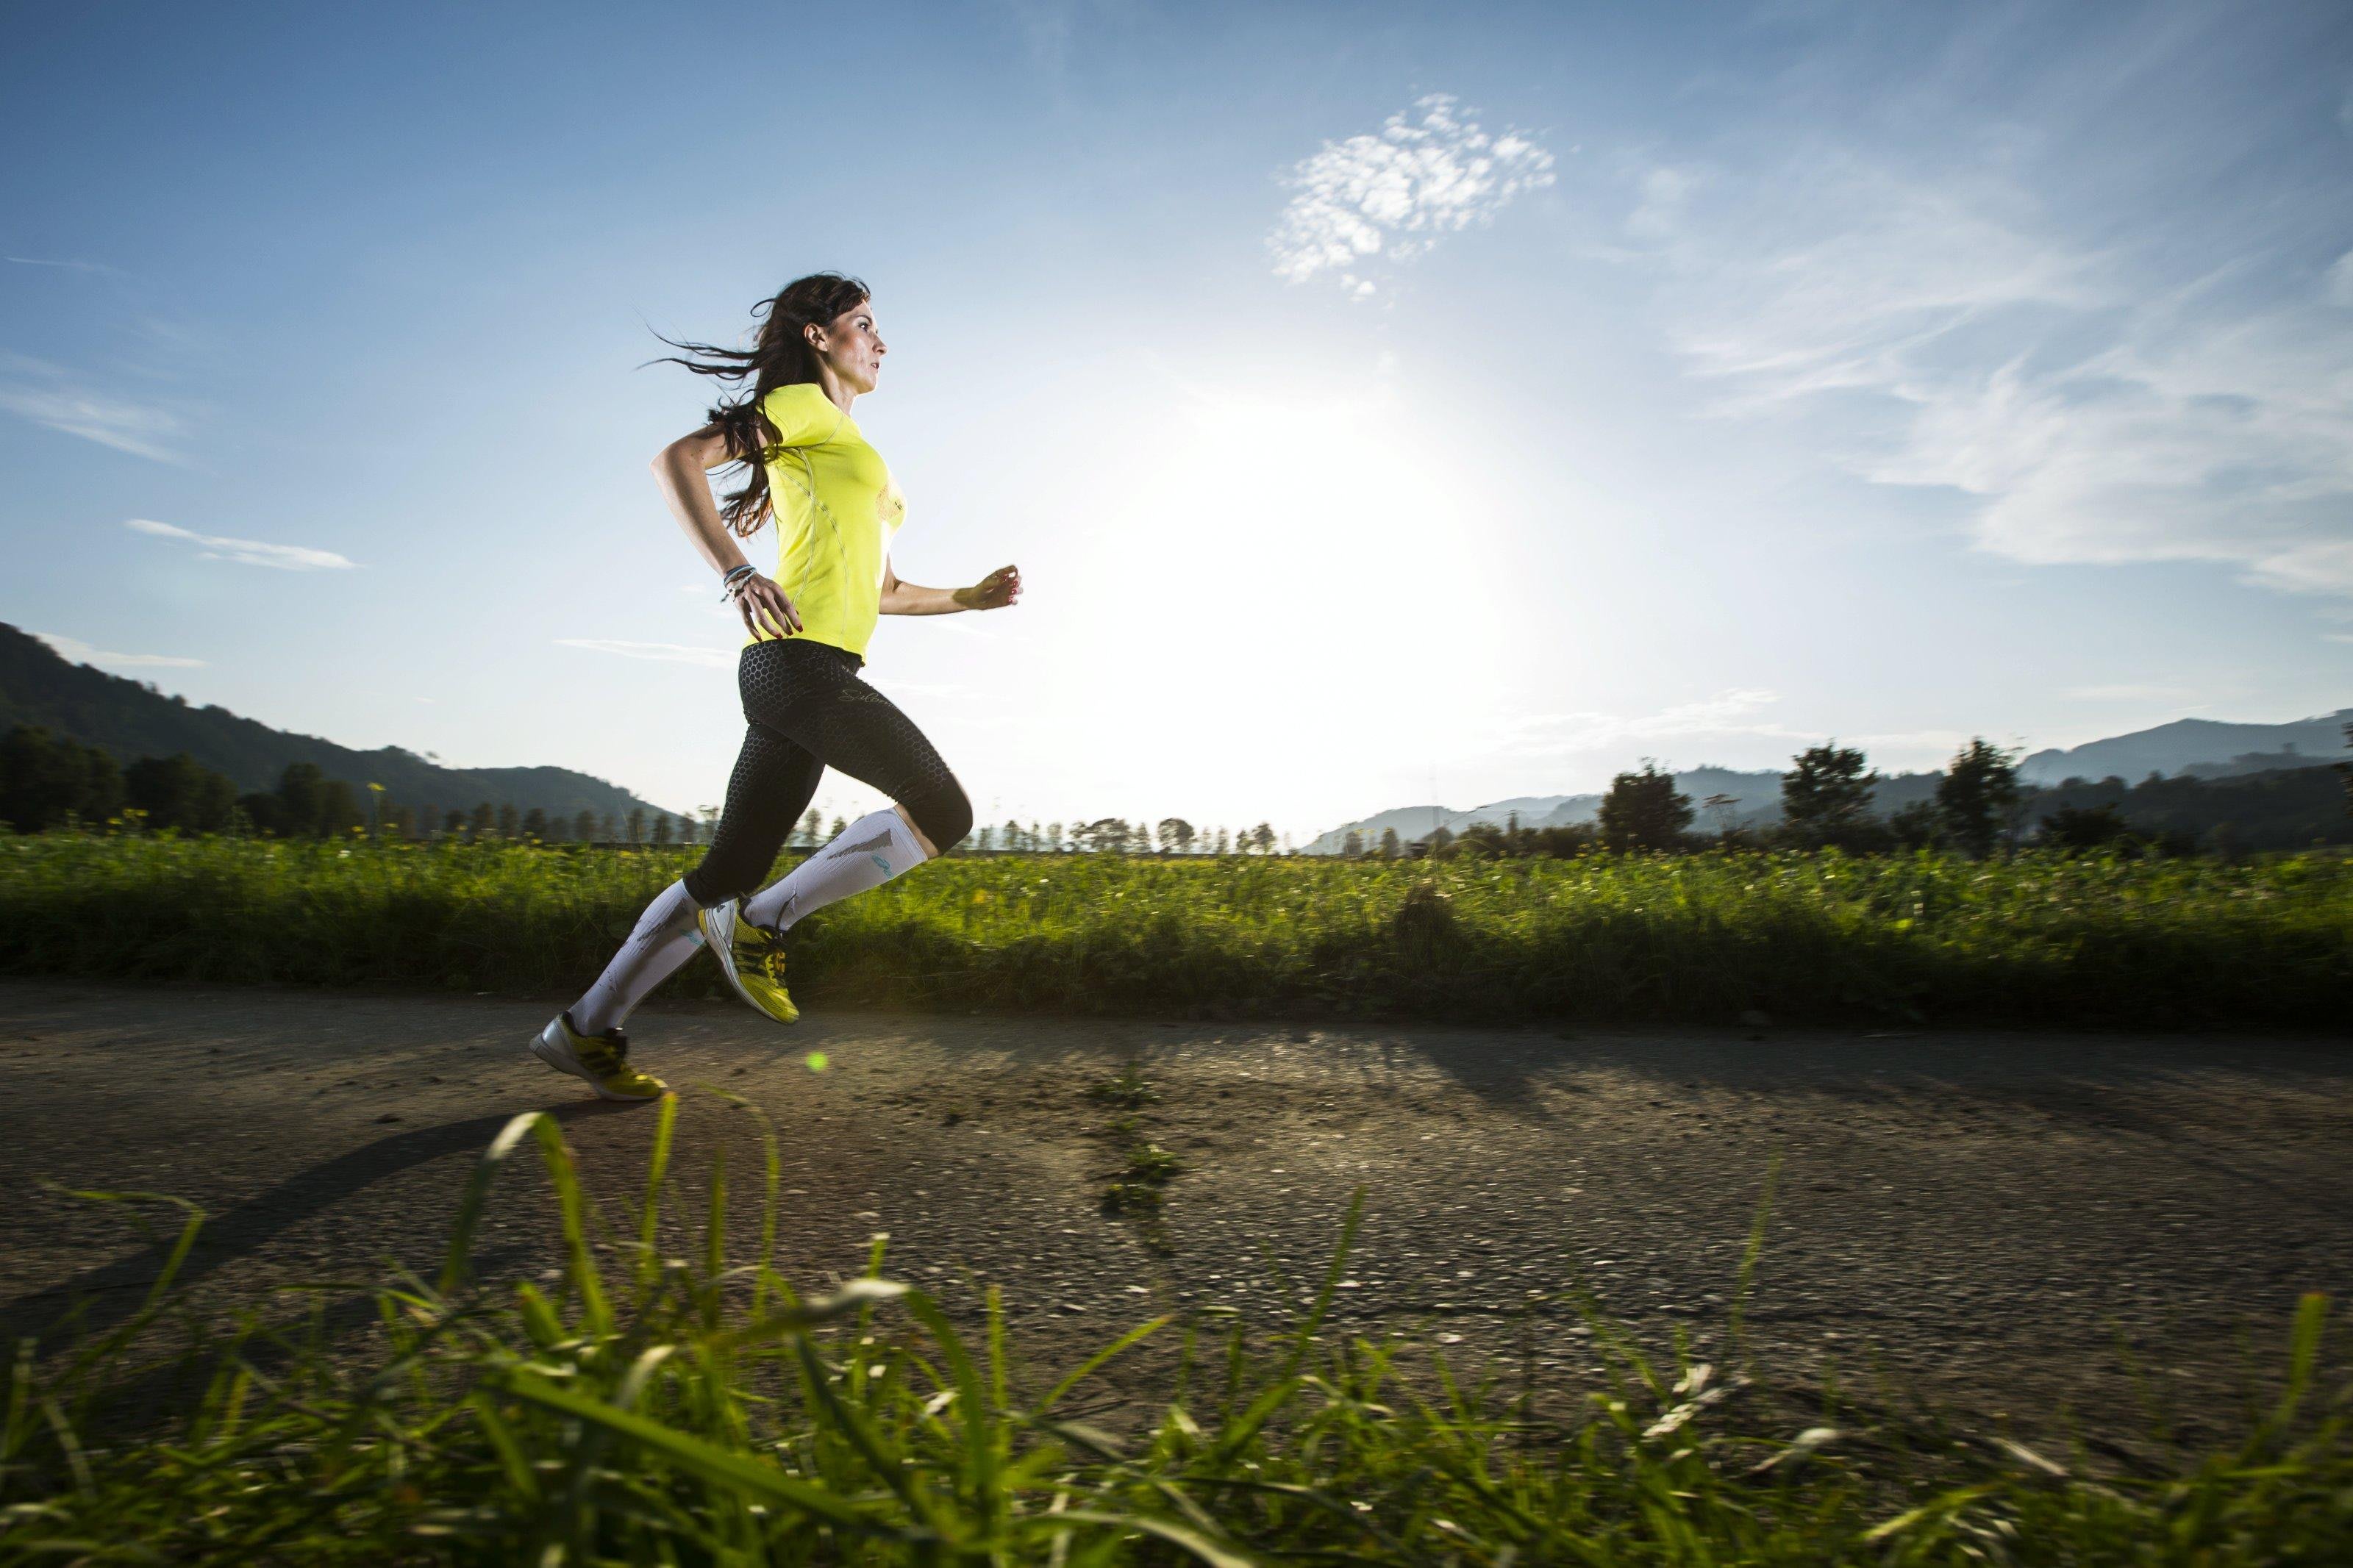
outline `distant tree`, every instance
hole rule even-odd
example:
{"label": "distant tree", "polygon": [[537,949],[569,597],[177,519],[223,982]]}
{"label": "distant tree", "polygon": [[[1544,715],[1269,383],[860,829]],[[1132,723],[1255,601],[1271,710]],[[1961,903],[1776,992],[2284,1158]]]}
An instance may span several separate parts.
{"label": "distant tree", "polygon": [[1453,842],[1451,853],[1473,858],[1496,858],[1512,853],[1511,840],[1506,828],[1486,822],[1469,823]]}
{"label": "distant tree", "polygon": [[576,841],[586,843],[593,840],[596,836],[596,823],[595,815],[590,809],[583,808],[576,813],[572,822],[572,837]]}
{"label": "distant tree", "polygon": [[814,847],[818,842],[822,822],[821,813],[812,806],[802,819],[799,826],[800,843]]}
{"label": "distant tree", "polygon": [[1261,857],[1271,853],[1276,840],[1276,835],[1269,823],[1262,822],[1250,830],[1250,837],[1252,847]]}
{"label": "distant tree", "polygon": [[1433,856],[1445,853],[1452,845],[1455,836],[1452,831],[1441,824],[1434,828],[1421,842],[1425,847],[1425,853]]}
{"label": "distant tree", "polygon": [[473,810],[470,818],[470,838],[477,843],[484,840],[495,830],[496,810],[489,802],[480,802]]}
{"label": "distant tree", "polygon": [[1401,848],[1400,838],[1394,826],[1388,826],[1383,828],[1377,849],[1379,858],[1386,860],[1393,860],[1399,856]]}
{"label": "distant tree", "polygon": [[545,842],[550,837],[548,816],[545,809],[534,806],[523,814],[521,826],[522,836],[526,839]]}
{"label": "distant tree", "polygon": [[283,803],[275,793],[255,792],[239,796],[237,805],[244,831],[256,834],[282,835],[286,832]]}
{"label": "distant tree", "polygon": [[1062,847],[1064,825],[1058,820],[1048,824],[1046,844],[1050,852],[1060,852]]}
{"label": "distant tree", "polygon": [[696,844],[700,824],[692,817],[682,814],[677,820],[679,843],[690,846]]}
{"label": "distant tree", "polygon": [[983,824],[977,830],[976,839],[974,846],[976,850],[987,853],[993,847],[995,834],[994,826]]}
{"label": "distant tree", "polygon": [[283,831],[293,836],[317,836],[325,831],[323,810],[326,783],[323,773],[315,763],[300,762],[289,764],[282,772],[277,791],[283,806]]}
{"label": "distant tree", "polygon": [[1734,830],[1736,811],[1740,803],[1738,796],[1719,793],[1708,795],[1701,803],[1701,807],[1715,823],[1719,837],[1728,839]]}
{"label": "distant tree", "polygon": [[838,814],[832,820],[828,840],[834,837],[838,837],[846,831],[848,825],[847,820]]}
{"label": "distant tree", "polygon": [[1619,773],[1599,805],[1599,826],[1604,841],[1615,850],[1668,849],[1675,847],[1694,818],[1691,798],[1676,789],[1672,773],[1661,772],[1654,760],[1645,759],[1640,772]]}
{"label": "distant tree", "polygon": [[1219,826],[1215,834],[1212,853],[1220,858],[1227,856],[1230,850],[1230,837],[1228,828]]}
{"label": "distant tree", "polygon": [[510,841],[517,839],[521,834],[521,820],[519,809],[512,803],[503,803],[497,809],[497,833],[501,838]]}
{"label": "distant tree", "polygon": [[318,834],[322,837],[345,838],[365,823],[365,816],[351,785],[341,779],[327,779],[320,794]]}
{"label": "distant tree", "polygon": [[1364,852],[1364,839],[1361,831],[1352,828],[1345,834],[1341,847],[1341,853],[1344,858],[1353,859],[1361,858]]}
{"label": "distant tree", "polygon": [[74,820],[95,827],[119,813],[125,801],[122,775],[111,754],[100,748],[82,744],[69,737],[54,737],[43,727],[19,725],[0,741],[0,817],[23,833],[38,832]]}
{"label": "distant tree", "polygon": [[1781,777],[1781,803],[1787,831],[1800,842],[1817,845],[1844,841],[1868,822],[1871,795],[1879,775],[1869,770],[1863,752],[1837,746],[1833,741],[1809,749],[1793,757],[1794,768]]}
{"label": "distant tree", "polygon": [[389,831],[396,839],[408,840],[417,837],[417,823],[416,809],[405,805],[396,805],[392,807],[387,820]]}
{"label": "distant tree", "polygon": [[454,839],[460,837],[467,831],[469,822],[468,814],[459,809],[451,809],[446,813],[442,826],[444,836]]}
{"label": "distant tree", "polygon": [[646,816],[642,807],[633,807],[626,817],[628,840],[632,846],[644,842],[646,830]]}
{"label": "distant tree", "polygon": [[1957,845],[1974,858],[1989,854],[2009,823],[2020,795],[2014,753],[1994,746],[1979,736],[1955,756],[1936,787],[1936,804],[1946,828]]}
{"label": "distant tree", "polygon": [[607,810],[600,819],[600,839],[607,843],[618,842],[620,837],[620,823],[615,813]]}
{"label": "distant tree", "polygon": [[2042,839],[2052,847],[2071,851],[2089,850],[2119,844],[2132,837],[2131,830],[2116,805],[2105,804],[2092,807],[2064,806],[2041,819]]}
{"label": "distant tree", "polygon": [[1189,853],[1196,836],[1195,827],[1187,820],[1173,816],[1160,821],[1158,825],[1159,842],[1163,849],[1181,854]]}
{"label": "distant tree", "polygon": [[672,839],[672,826],[670,816],[665,812],[657,812],[652,818],[649,842],[656,847],[667,847]]}
{"label": "distant tree", "polygon": [[175,828],[189,832],[219,832],[227,830],[237,805],[237,790],[229,777],[202,766],[185,752],[168,758],[144,757],[133,763],[121,773],[126,802],[145,814],[146,826],[155,828]]}
{"label": "distant tree", "polygon": [[1000,840],[1002,847],[1009,850],[1018,850],[1028,847],[1023,843],[1024,835],[1020,825],[1017,820],[1009,819],[1003,825]]}
{"label": "distant tree", "polygon": [[[2333,764],[2341,776],[2347,798],[2346,806],[2348,815],[2353,815],[2353,763],[2340,763]],[[2344,728],[2347,747],[2353,748],[2353,722],[2348,722]]]}
{"label": "distant tree", "polygon": [[1130,835],[1130,852],[1139,856],[1150,855],[1155,851],[1151,830],[1145,819],[1140,816],[1134,823]]}
{"label": "distant tree", "polygon": [[1909,850],[1938,847],[1945,841],[1946,830],[1942,816],[1933,800],[1918,800],[1903,806],[1889,816],[1887,825],[1894,840],[1900,847]]}
{"label": "distant tree", "polygon": [[1071,830],[1071,837],[1079,847],[1092,853],[1118,854],[1126,852],[1130,839],[1130,827],[1126,819],[1108,817],[1073,826]]}

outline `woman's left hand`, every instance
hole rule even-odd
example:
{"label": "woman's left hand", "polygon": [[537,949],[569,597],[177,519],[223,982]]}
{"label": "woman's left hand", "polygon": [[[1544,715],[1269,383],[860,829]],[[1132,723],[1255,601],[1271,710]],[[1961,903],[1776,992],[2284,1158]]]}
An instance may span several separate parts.
{"label": "woman's left hand", "polygon": [[1021,583],[1018,567],[1008,564],[991,573],[976,584],[955,590],[952,596],[959,606],[965,609],[982,610],[1006,607],[1018,601],[1021,589]]}

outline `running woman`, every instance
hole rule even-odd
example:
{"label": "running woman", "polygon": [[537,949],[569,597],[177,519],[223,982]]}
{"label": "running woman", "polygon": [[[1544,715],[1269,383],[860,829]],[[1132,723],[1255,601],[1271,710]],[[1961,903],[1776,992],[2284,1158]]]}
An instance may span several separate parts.
{"label": "running woman", "polygon": [[[753,312],[763,321],[750,351],[678,343],[690,357],[666,361],[752,391],[711,408],[705,426],[665,447],[652,464],[671,510],[740,613],[750,637],[739,656],[738,681],[747,728],[717,828],[698,868],[657,895],[596,984],[544,1028],[531,1048],[546,1064],[586,1079],[602,1099],[658,1099],[665,1083],[630,1065],[623,1021],[644,996],[706,942],[739,997],[781,1025],[798,1018],[786,984],[783,932],[819,908],[879,885],[953,847],[972,827],[972,811],[963,788],[916,725],[859,674],[878,615],[928,616],[1009,606],[1020,595],[1018,569],[1005,565],[971,586],[946,591],[898,580],[888,552],[907,509],[899,487],[850,415],[854,399],[875,389],[885,351],[864,284],[829,272],[797,279]],[[774,885],[758,887],[829,766],[880,790],[895,804],[856,821]],[[774,579],[759,574],[736,544],[774,517],[781,562]],[[714,503],[708,470],[744,464],[745,485]]]}

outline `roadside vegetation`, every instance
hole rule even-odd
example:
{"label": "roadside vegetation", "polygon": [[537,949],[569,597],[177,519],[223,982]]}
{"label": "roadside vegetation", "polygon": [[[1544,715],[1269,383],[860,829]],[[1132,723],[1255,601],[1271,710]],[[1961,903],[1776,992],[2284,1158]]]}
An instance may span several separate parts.
{"label": "roadside vegetation", "polygon": [[[888,1277],[879,1238],[865,1275],[833,1294],[805,1298],[770,1268],[780,1174],[772,1140],[759,1255],[729,1256],[719,1183],[694,1215],[662,1215],[676,1100],[659,1107],[642,1204],[611,1216],[586,1197],[553,1119],[519,1116],[487,1150],[461,1202],[443,1267],[373,1287],[374,1326],[353,1343],[304,1321],[272,1331],[182,1321],[168,1266],[139,1313],[82,1343],[20,1349],[0,1400],[0,1563],[1589,1563],[2238,1564],[2337,1562],[2353,1531],[2353,1441],[2344,1394],[2320,1385],[2327,1302],[2306,1298],[2278,1377],[2228,1448],[2103,1462],[2101,1434],[2055,1450],[1853,1405],[1833,1390],[1778,1391],[1762,1368],[1647,1358],[1604,1317],[1587,1315],[1604,1370],[1581,1403],[1545,1407],[1403,1334],[1377,1341],[1336,1332],[1326,1313],[1345,1272],[1354,1213],[1314,1303],[1288,1324],[1141,1323],[1057,1380],[1024,1373],[994,1289],[958,1311]],[[566,1267],[542,1280],[476,1280],[469,1254],[503,1163],[535,1146],[550,1175]],[[1104,1365],[1156,1336],[1152,1395],[1091,1423],[1073,1415]],[[175,1265],[202,1227],[187,1217]]]}
{"label": "roadside vegetation", "polygon": [[[1981,861],[1939,850],[1862,857],[1831,849],[1402,859],[1082,855],[954,856],[820,913],[795,931],[789,961],[797,995],[817,1006],[1501,1022],[2011,1022],[2141,1026],[2341,1026],[2353,983],[2353,862],[2316,853],[2245,861],[2036,851]],[[0,973],[87,979],[410,988],[560,998],[596,974],[651,894],[691,866],[694,851],[481,843],[245,839],[161,834],[50,834],[0,837]],[[697,960],[667,984],[669,995],[720,995],[716,967]]]}

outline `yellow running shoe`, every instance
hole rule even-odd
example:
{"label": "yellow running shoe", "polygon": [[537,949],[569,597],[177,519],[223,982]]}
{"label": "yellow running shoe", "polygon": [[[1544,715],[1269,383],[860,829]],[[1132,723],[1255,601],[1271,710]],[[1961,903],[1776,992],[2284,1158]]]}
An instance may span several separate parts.
{"label": "yellow running shoe", "polygon": [[776,928],[760,926],[742,917],[739,900],[732,899],[698,911],[698,921],[710,948],[734,990],[750,1006],[782,1024],[794,1024],[800,1016],[785,984],[786,959],[782,932]]}
{"label": "yellow running shoe", "polygon": [[566,1012],[550,1022],[531,1046],[532,1052],[547,1065],[586,1080],[599,1097],[609,1100],[641,1101],[659,1099],[668,1089],[663,1080],[629,1067],[627,1059],[628,1046],[625,1034],[617,1026],[594,1037],[575,1032]]}

